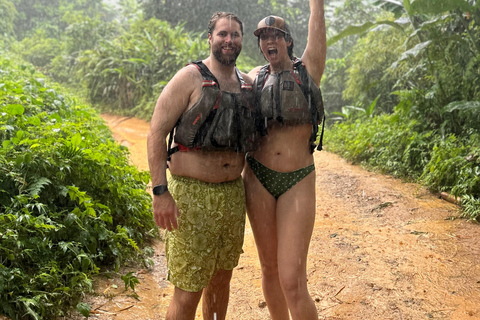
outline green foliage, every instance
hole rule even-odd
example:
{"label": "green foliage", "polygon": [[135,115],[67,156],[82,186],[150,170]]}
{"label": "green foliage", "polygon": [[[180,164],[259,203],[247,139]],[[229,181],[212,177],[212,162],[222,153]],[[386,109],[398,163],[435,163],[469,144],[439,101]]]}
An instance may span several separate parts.
{"label": "green foliage", "polygon": [[0,313],[15,319],[25,316],[29,319],[52,319],[65,314],[76,305],[84,293],[92,290],[91,277],[103,265],[117,268],[129,259],[144,259],[142,249],[157,234],[151,214],[150,197],[145,190],[149,178],[147,172],[140,172],[129,164],[127,150],[116,144],[104,123],[92,110],[61,94],[61,89],[50,85],[29,66],[21,65],[16,67],[12,61],[1,59],[0,64],[0,140],[2,147],[0,151]]}
{"label": "green foliage", "polygon": [[77,57],[80,52],[95,48],[99,43],[101,41],[105,39],[111,39],[117,36],[121,31],[121,26],[116,22],[105,22],[98,19],[94,19],[86,16],[70,15],[68,17],[69,24],[66,28],[62,40],[63,47],[62,49],[63,53],[72,56]]}
{"label": "green foliage", "polygon": [[356,26],[356,25],[349,26],[344,30],[327,41],[327,46],[331,46],[340,40],[346,37],[359,34],[364,33],[370,30],[374,27],[382,25],[388,25],[397,28],[403,32],[403,28],[394,22],[387,20],[383,21],[371,22],[364,23],[366,24]]}
{"label": "green foliage", "polygon": [[106,22],[100,20],[82,16],[75,16],[70,19],[71,23],[66,29],[62,37],[62,45],[61,49],[51,61],[45,70],[49,76],[62,83],[67,84],[71,87],[77,88],[80,81],[79,76],[76,70],[79,55],[84,51],[93,49],[106,39],[111,39],[117,36],[121,32],[123,32],[122,28],[116,21]]}
{"label": "green foliage", "polygon": [[14,5],[11,1],[7,0],[0,0],[0,36],[3,36],[12,35],[14,30],[14,21],[15,17],[17,14],[17,12]]}
{"label": "green foliage", "polygon": [[12,49],[16,54],[40,68],[43,72],[56,80],[66,84],[71,83],[78,87],[78,79],[76,79],[75,71],[78,55],[85,50],[93,49],[101,40],[112,38],[118,34],[119,25],[114,22],[104,22],[79,15],[74,15],[70,13],[65,15],[70,24],[65,29],[60,38],[53,38],[48,36],[47,32],[43,29],[36,29],[31,37],[26,37],[21,41],[15,44]]}
{"label": "green foliage", "polygon": [[465,11],[473,11],[474,7],[464,0],[434,0],[436,1],[428,0],[415,0],[411,2],[410,11],[420,14],[441,14],[445,12],[452,11],[458,9]]}
{"label": "green foliage", "polygon": [[435,143],[431,155],[431,159],[425,168],[423,175],[423,179],[426,185],[435,190],[448,191],[457,196],[461,197],[465,195],[480,197],[480,149],[479,144],[480,140],[479,136],[475,134],[467,138],[460,139],[451,134],[445,138]]}
{"label": "green foliage", "polygon": [[160,91],[173,75],[187,63],[208,56],[208,43],[204,41],[196,34],[188,33],[180,26],[172,28],[165,22],[152,19],[148,21],[138,21],[131,26],[130,32],[124,34],[111,41],[103,41],[93,50],[86,51],[80,56],[78,68],[87,86],[92,103],[100,106],[102,110],[147,118],[153,113],[154,102]]}
{"label": "green foliage", "polygon": [[347,67],[345,58],[340,58],[338,59],[329,59],[326,61],[325,70],[321,82],[322,95],[324,100],[324,105],[327,112],[331,114],[334,112],[339,112],[346,102],[343,100],[342,95],[345,88],[345,83],[348,79],[346,71]]}
{"label": "green foliage", "polygon": [[418,124],[416,121],[403,119],[397,115],[380,115],[371,118],[363,117],[357,120],[352,119],[336,125],[334,129],[328,131],[325,135],[325,143],[329,151],[337,153],[349,160],[394,176],[409,179],[415,179],[421,176],[424,166],[429,160],[429,150],[431,146],[430,138],[433,132],[417,133]]}
{"label": "green foliage", "polygon": [[133,276],[133,272],[130,272],[125,275],[121,276],[121,278],[124,282],[125,286],[125,291],[127,291],[129,287],[130,288],[134,291],[135,291],[135,285],[140,283],[138,279],[134,274]]}
{"label": "green foliage", "polygon": [[21,42],[17,44],[15,50],[22,58],[36,66],[44,68],[50,64],[52,60],[57,56],[60,51],[61,45],[60,41],[58,39],[47,37],[46,32],[39,29],[32,37],[28,37],[24,38]]}
{"label": "green foliage", "polygon": [[462,198],[461,205],[463,209],[461,216],[470,220],[475,220],[479,222],[480,222],[480,213],[478,209],[480,206],[480,199],[476,198],[472,196],[467,195]]}
{"label": "green foliage", "polygon": [[[403,31],[386,30],[378,27],[386,21],[367,22],[360,26],[348,26],[341,32],[329,40],[331,42],[371,30],[364,39],[360,40],[347,62],[350,67],[348,71],[350,76],[344,93],[344,99],[348,99],[356,105],[363,106],[380,94],[382,95],[379,105],[382,110],[390,112],[398,100],[390,95],[391,89],[415,88],[415,90],[424,90],[428,97],[435,98],[435,105],[443,106],[459,99],[473,101],[478,93],[478,75],[478,60],[480,52],[478,23],[480,12],[471,5],[461,0],[445,0],[440,3],[432,0],[418,0],[411,3],[406,1],[375,0],[374,4],[394,14],[396,20],[388,23],[397,30],[404,30],[409,33],[404,36]],[[445,124],[444,118],[438,117],[429,121],[434,123],[437,128]],[[434,15],[440,11],[449,13],[442,16]],[[471,10],[465,17],[465,9]],[[464,73],[465,65],[470,72]],[[463,84],[457,84],[460,78]]]}
{"label": "green foliage", "polygon": [[59,39],[62,33],[70,22],[65,20],[69,13],[82,14],[91,17],[97,17],[106,16],[106,12],[101,0],[15,0],[14,3],[18,14],[15,20],[15,31],[16,35],[19,40],[32,35],[38,29],[42,29],[46,32],[47,37]]}
{"label": "green foliage", "polygon": [[[357,28],[359,32],[371,30],[357,45],[347,61],[349,76],[344,96],[354,102],[355,107],[342,107],[342,113],[334,113],[342,116],[344,122],[337,125],[325,136],[327,146],[351,160],[390,174],[422,183],[434,191],[447,191],[465,200],[464,216],[474,219],[480,215],[480,207],[474,207],[480,197],[480,163],[479,159],[480,113],[479,95],[480,45],[480,12],[478,2],[458,0],[423,0],[407,1],[376,0],[372,2],[395,15],[396,20],[390,30],[375,28],[379,23],[367,23]],[[372,118],[365,117],[364,106],[376,96],[381,95],[378,103],[382,110],[393,113],[389,115],[378,115]],[[405,36],[400,31],[398,41],[392,41],[400,25],[405,25]],[[384,98],[390,99],[390,107],[385,108]],[[347,27],[340,38],[354,29]]]}
{"label": "green foliage", "polygon": [[87,304],[82,302],[77,304],[76,308],[79,313],[88,318],[91,312],[91,307]]}
{"label": "green foliage", "polygon": [[354,102],[357,105],[363,107],[368,105],[380,95],[379,105],[379,109],[384,112],[390,113],[398,102],[395,96],[390,95],[389,93],[395,85],[399,76],[406,70],[400,67],[393,69],[388,68],[397,60],[402,51],[402,45],[406,39],[404,32],[393,28],[388,28],[383,30],[378,30],[370,32],[367,36],[359,40],[357,44],[352,50],[347,71],[348,77],[343,95],[343,99]]}
{"label": "green foliage", "polygon": [[[337,59],[346,57],[359,38],[359,34],[348,34],[351,32],[344,29],[354,30],[366,21],[375,21],[375,18],[381,10],[374,6],[372,6],[367,0],[346,0],[344,1],[325,1],[325,14],[327,30],[328,46],[327,57]],[[342,33],[342,37],[338,35]],[[350,26],[346,28],[345,26]]]}
{"label": "green foliage", "polygon": [[378,97],[368,106],[364,108],[352,106],[348,106],[342,107],[342,112],[333,112],[334,115],[338,115],[342,117],[343,118],[332,118],[335,120],[342,121],[340,120],[357,119],[362,119],[365,117],[369,117],[369,118],[373,117],[380,96],[376,96]]}
{"label": "green foliage", "polygon": [[[420,119],[415,120],[416,106],[412,104],[411,97],[415,100],[415,96],[405,92],[398,92],[403,100],[397,107],[394,114],[389,115],[383,114],[371,118],[360,115],[348,117],[346,121],[336,125],[325,134],[325,145],[328,150],[339,154],[352,162],[361,164],[369,168],[393,175],[397,177],[422,183],[433,191],[447,191],[463,199],[467,196],[469,205],[463,207],[469,210],[462,215],[476,220],[480,214],[479,207],[471,205],[477,203],[480,198],[480,136],[477,131],[471,129],[463,133],[462,139],[452,134],[442,134],[441,130],[426,130],[424,121]],[[475,106],[474,103],[459,104],[465,108]],[[450,107],[455,108],[456,104]]]}

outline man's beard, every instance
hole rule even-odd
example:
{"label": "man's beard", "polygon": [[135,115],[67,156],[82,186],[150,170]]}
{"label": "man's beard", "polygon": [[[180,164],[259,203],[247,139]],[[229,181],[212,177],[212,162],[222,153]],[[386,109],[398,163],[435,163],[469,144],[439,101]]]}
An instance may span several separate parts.
{"label": "man's beard", "polygon": [[212,53],[216,60],[217,60],[222,64],[226,66],[231,66],[229,65],[235,64],[236,60],[239,55],[241,51],[241,48],[235,47],[233,48],[234,50],[232,54],[228,55],[224,55],[222,52],[222,48],[223,47],[219,46],[217,48],[212,50]]}

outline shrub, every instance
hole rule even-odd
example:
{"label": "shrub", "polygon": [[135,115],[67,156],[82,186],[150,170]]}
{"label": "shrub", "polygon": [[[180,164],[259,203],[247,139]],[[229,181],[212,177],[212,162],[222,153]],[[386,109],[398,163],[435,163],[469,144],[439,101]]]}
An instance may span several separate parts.
{"label": "shrub", "polygon": [[85,292],[91,291],[91,277],[103,265],[117,268],[130,259],[145,259],[142,249],[158,234],[151,215],[150,196],[145,191],[149,176],[129,164],[128,151],[114,142],[108,128],[92,109],[62,94],[60,88],[48,84],[29,66],[15,66],[11,61],[2,59],[0,63],[0,141],[2,145],[0,152],[0,313],[13,318],[51,319],[67,313],[70,308],[76,304]]}

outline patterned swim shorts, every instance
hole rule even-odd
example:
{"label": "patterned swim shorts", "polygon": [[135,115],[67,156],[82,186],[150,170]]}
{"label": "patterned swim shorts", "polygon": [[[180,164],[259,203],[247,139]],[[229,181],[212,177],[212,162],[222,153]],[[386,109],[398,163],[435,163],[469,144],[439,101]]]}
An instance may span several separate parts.
{"label": "patterned swim shorts", "polygon": [[186,177],[172,175],[168,183],[169,190],[175,200],[179,210],[178,229],[165,233],[165,248],[167,260],[168,274],[167,279],[175,286],[185,291],[197,292],[206,287],[217,270],[231,270],[237,266],[242,250],[244,235],[246,210],[245,205],[245,192],[243,182],[241,177],[233,181],[221,183],[209,183]]}

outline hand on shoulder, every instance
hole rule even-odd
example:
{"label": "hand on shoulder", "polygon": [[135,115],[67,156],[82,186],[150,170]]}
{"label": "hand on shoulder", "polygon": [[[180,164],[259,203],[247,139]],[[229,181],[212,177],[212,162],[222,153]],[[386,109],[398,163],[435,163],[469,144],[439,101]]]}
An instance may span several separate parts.
{"label": "hand on shoulder", "polygon": [[247,74],[243,72],[241,72],[241,74],[245,82],[249,84],[253,84],[254,78],[256,77],[252,77],[249,72],[248,74]]}
{"label": "hand on shoulder", "polygon": [[249,72],[248,75],[252,80],[253,81],[256,77],[258,73],[263,66],[258,66],[256,67]]}

